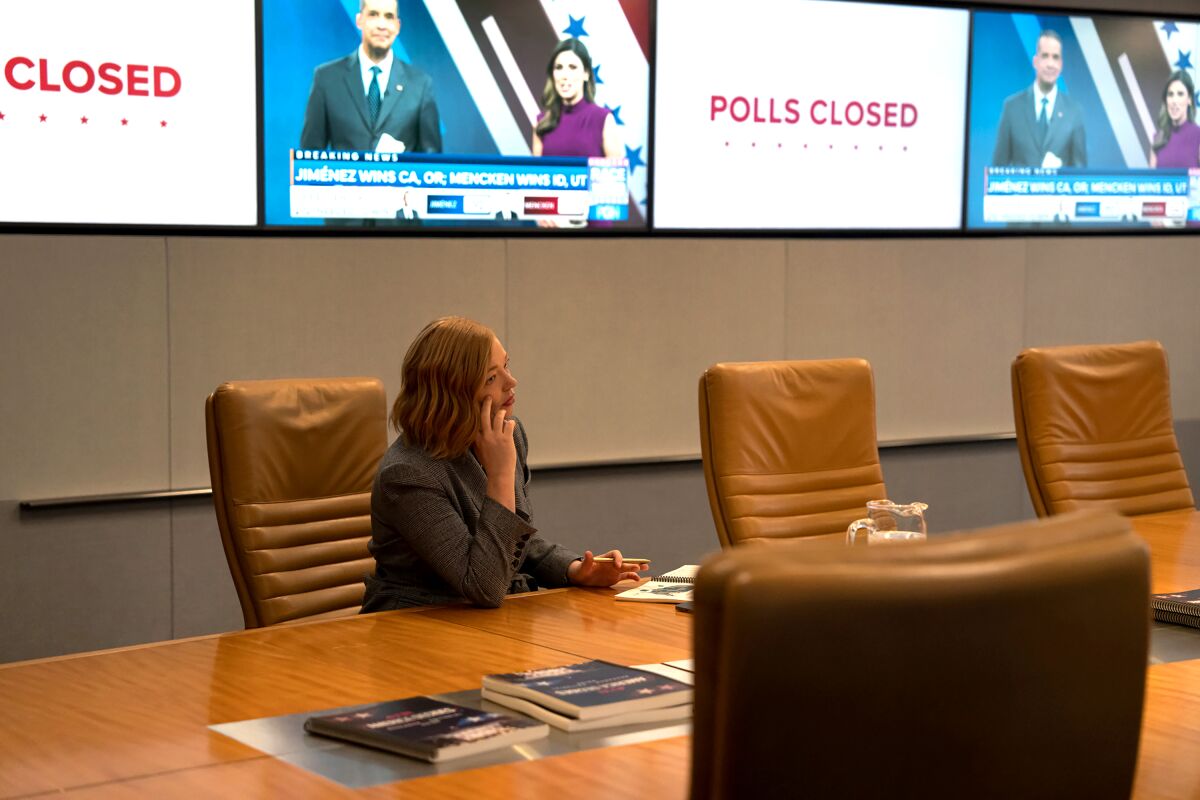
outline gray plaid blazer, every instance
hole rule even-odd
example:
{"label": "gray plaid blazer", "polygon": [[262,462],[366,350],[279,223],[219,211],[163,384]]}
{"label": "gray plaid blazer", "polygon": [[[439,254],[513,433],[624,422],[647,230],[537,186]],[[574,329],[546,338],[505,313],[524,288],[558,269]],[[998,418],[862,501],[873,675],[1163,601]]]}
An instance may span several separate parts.
{"label": "gray plaid blazer", "polygon": [[527,492],[530,476],[526,461],[528,445],[523,425],[517,419],[514,437],[517,452],[515,514],[486,495],[487,476],[471,451],[453,459],[433,459],[421,448],[405,445],[401,436],[386,450],[374,482],[371,501],[372,535],[369,548],[376,560],[375,574],[367,577],[362,613],[416,606],[469,601],[479,606],[498,607],[507,593],[567,585],[567,566],[581,556],[541,538],[530,523],[532,510]]}

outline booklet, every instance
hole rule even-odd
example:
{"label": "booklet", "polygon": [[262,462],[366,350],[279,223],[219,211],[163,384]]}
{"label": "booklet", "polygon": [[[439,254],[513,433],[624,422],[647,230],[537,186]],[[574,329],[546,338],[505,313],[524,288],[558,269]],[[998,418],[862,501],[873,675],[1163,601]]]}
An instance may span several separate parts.
{"label": "booklet", "polygon": [[1151,595],[1154,618],[1158,621],[1195,627],[1200,627],[1200,589],[1195,589],[1182,592],[1157,594]]}
{"label": "booklet", "polygon": [[689,685],[654,673],[597,660],[570,665],[515,673],[483,676],[482,686],[493,701],[496,693],[530,701],[550,710],[577,720],[591,720],[639,711],[692,703],[693,690]]}
{"label": "booklet", "polygon": [[693,599],[694,583],[699,569],[699,565],[685,565],[616,595],[616,600],[642,602],[673,603],[689,602]]}
{"label": "booklet", "polygon": [[311,717],[304,724],[305,730],[311,733],[385,750],[435,763],[488,751],[547,736],[550,730],[545,724],[506,714],[488,712],[417,696],[368,706],[354,711]]}
{"label": "booklet", "polygon": [[595,730],[610,727],[679,719],[689,719],[692,715],[692,703],[686,703],[674,706],[621,713],[594,719],[578,719],[551,710],[531,701],[483,688],[480,695],[488,701],[520,712],[547,723],[556,728],[569,732]]}

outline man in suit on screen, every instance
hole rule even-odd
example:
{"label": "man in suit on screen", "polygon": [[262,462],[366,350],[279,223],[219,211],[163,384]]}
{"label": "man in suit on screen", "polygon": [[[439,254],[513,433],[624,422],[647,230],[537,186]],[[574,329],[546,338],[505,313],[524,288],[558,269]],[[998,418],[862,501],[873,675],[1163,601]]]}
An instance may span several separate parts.
{"label": "man in suit on screen", "polygon": [[992,162],[992,166],[1067,167],[1087,167],[1086,140],[1082,109],[1070,97],[1058,90],[1057,82],[1063,66],[1062,42],[1057,32],[1048,29],[1041,31],[1032,63],[1037,75],[1033,85],[1007,98],[1001,115]]}
{"label": "man in suit on screen", "polygon": [[351,54],[319,66],[314,74],[299,145],[305,149],[437,153],[442,149],[439,117],[430,77],[422,71],[395,58],[392,47],[401,26],[396,0],[361,0],[356,23],[362,34],[362,45]]}

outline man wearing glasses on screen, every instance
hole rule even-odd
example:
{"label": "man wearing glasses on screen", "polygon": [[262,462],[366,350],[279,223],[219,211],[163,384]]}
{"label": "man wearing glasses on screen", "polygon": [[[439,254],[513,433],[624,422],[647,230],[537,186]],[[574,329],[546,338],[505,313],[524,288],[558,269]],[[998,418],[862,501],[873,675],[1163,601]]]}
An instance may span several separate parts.
{"label": "man wearing glasses on screen", "polygon": [[362,34],[362,45],[349,55],[317,67],[309,95],[300,145],[303,149],[433,153],[441,152],[442,146],[439,117],[430,77],[422,71],[395,58],[392,47],[401,26],[396,0],[361,0],[356,23]]}
{"label": "man wearing glasses on screen", "polygon": [[1062,40],[1057,32],[1048,29],[1042,31],[1037,41],[1036,52],[1032,61],[1037,76],[1033,85],[1007,98],[1000,118],[992,166],[1061,167],[1087,167],[1086,141],[1082,110],[1070,97],[1058,90],[1057,82],[1063,66]]}

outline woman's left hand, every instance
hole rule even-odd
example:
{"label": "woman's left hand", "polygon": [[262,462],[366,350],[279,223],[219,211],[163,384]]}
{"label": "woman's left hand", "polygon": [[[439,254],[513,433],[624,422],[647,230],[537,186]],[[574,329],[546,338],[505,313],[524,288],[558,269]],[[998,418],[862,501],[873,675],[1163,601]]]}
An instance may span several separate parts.
{"label": "woman's left hand", "polygon": [[602,555],[614,560],[607,562],[597,562],[590,550],[585,552],[583,559],[571,563],[568,569],[568,578],[571,584],[581,586],[589,586],[606,587],[625,580],[636,580],[640,578],[638,572],[649,568],[647,564],[624,564],[620,551],[613,549]]}

